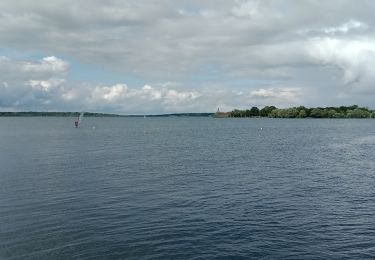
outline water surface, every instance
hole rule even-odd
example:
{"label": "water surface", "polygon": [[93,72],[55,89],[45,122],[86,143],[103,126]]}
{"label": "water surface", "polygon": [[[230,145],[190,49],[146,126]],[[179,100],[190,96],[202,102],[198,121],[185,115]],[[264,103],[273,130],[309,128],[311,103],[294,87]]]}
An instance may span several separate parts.
{"label": "water surface", "polygon": [[0,118],[0,259],[241,259],[256,258],[279,259],[316,259],[375,258],[375,120],[261,119],[160,118],[85,118],[81,128],[75,129],[72,118],[48,118]]}

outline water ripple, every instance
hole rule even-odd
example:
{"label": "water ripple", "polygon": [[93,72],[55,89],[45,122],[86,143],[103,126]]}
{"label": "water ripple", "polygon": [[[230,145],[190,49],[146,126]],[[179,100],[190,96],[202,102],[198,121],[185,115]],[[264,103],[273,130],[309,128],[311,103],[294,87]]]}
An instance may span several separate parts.
{"label": "water ripple", "polygon": [[[77,129],[71,127],[71,122],[64,118],[1,118],[0,131],[0,242],[0,259],[248,259],[254,258],[277,259],[369,259],[375,258],[375,247],[372,242],[375,237],[374,219],[375,193],[375,150],[372,120],[282,120],[260,119],[217,120],[204,118],[161,118],[157,119],[117,118],[88,118],[85,124],[97,126],[94,132],[90,127]],[[28,130],[22,127],[33,124]]]}

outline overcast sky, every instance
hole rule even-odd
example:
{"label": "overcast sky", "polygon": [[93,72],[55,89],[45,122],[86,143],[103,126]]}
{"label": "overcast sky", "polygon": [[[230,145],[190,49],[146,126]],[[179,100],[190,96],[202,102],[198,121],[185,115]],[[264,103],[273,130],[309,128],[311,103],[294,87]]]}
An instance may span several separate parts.
{"label": "overcast sky", "polygon": [[375,108],[375,32],[375,0],[251,0],[192,0],[188,1],[168,0],[106,0],[57,0],[51,1],[1,0],[0,8],[0,111],[84,111],[129,114],[184,112],[214,112],[219,107],[223,111],[254,106],[274,105],[279,107],[344,105],[355,104]]}

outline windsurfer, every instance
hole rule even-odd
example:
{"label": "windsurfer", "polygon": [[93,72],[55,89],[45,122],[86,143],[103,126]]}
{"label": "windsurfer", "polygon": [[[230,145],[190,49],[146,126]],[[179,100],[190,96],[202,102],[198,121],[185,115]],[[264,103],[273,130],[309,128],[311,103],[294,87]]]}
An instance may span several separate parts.
{"label": "windsurfer", "polygon": [[81,112],[77,119],[76,119],[74,123],[75,123],[75,127],[78,128],[82,121],[84,114],[84,112]]}

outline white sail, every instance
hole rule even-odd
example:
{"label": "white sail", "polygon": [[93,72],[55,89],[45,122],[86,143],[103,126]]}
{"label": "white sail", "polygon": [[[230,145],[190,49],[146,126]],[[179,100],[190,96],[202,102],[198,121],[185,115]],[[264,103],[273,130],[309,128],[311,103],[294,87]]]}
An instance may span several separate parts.
{"label": "white sail", "polygon": [[84,112],[81,112],[78,119],[78,124],[81,124],[84,114]]}

